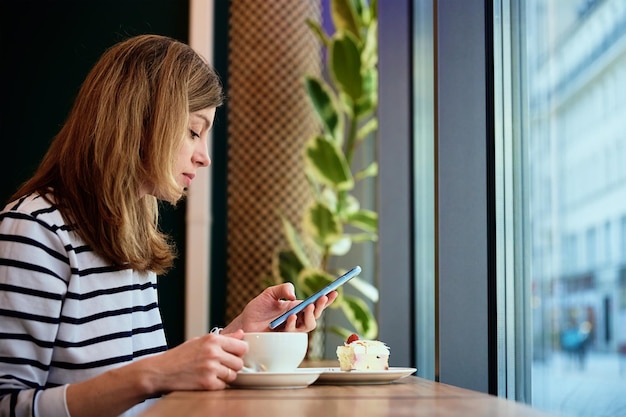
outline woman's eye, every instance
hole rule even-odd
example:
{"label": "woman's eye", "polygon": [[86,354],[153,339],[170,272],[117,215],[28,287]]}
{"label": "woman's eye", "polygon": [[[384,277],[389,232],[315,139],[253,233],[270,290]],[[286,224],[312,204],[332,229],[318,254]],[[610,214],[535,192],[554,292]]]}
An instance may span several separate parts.
{"label": "woman's eye", "polygon": [[200,138],[200,135],[193,130],[190,129],[190,131],[191,137],[195,139],[196,138]]}

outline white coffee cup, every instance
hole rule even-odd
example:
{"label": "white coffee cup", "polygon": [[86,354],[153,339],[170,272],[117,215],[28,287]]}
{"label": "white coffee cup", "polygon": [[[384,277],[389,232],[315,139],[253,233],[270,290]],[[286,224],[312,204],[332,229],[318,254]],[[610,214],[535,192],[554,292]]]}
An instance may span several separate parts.
{"label": "white coffee cup", "polygon": [[297,369],[306,355],[308,343],[308,338],[307,333],[299,332],[254,332],[245,334],[243,340],[248,343],[248,352],[243,356],[245,371],[264,372],[291,372]]}

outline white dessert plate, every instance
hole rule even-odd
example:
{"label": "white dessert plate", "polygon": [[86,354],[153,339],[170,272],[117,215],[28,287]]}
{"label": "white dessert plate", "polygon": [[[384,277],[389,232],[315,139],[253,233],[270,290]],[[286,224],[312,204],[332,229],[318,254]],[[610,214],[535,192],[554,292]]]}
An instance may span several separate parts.
{"label": "white dessert plate", "polygon": [[315,382],[317,384],[349,385],[368,384],[385,384],[393,382],[413,374],[417,368],[391,367],[387,370],[373,371],[361,371],[357,370],[347,371],[342,371],[338,368],[313,368],[321,371],[320,375]]}
{"label": "white dessert plate", "polygon": [[321,368],[301,368],[292,372],[239,372],[237,378],[228,385],[235,388],[260,389],[287,389],[304,388],[310,385],[318,379],[323,369]]}

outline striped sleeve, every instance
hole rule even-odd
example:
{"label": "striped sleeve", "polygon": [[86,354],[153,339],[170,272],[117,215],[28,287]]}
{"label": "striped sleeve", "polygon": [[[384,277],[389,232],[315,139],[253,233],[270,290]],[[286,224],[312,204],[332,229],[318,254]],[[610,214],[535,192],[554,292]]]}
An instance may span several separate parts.
{"label": "striped sleeve", "polygon": [[47,384],[54,344],[59,326],[62,304],[67,292],[71,271],[66,248],[56,232],[62,225],[49,224],[41,219],[46,211],[54,211],[55,207],[49,206],[41,212],[24,212],[9,209],[0,213],[0,416],[26,417],[30,416],[69,417],[65,402],[65,386],[51,386]]}

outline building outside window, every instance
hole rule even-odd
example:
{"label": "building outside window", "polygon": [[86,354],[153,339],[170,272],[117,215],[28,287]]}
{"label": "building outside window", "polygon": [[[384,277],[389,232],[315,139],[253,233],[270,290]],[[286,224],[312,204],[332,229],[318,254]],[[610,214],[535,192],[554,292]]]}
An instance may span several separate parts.
{"label": "building outside window", "polygon": [[495,2],[494,11],[509,19],[510,25],[496,23],[496,29],[510,30],[509,65],[496,65],[496,79],[511,70],[511,82],[495,93],[503,95],[502,102],[513,103],[508,122],[517,126],[501,137],[504,149],[514,141],[514,165],[500,167],[518,180],[515,190],[515,201],[508,211],[521,227],[515,236],[515,245],[520,248],[515,262],[523,273],[514,277],[530,290],[527,299],[518,292],[513,301],[524,306],[522,312],[533,319],[526,328],[516,327],[516,341],[530,340],[530,356],[517,362],[518,384],[528,387],[527,391],[517,388],[517,396],[537,407],[565,416],[614,417],[626,415],[626,16],[626,2],[622,0],[504,0]]}

